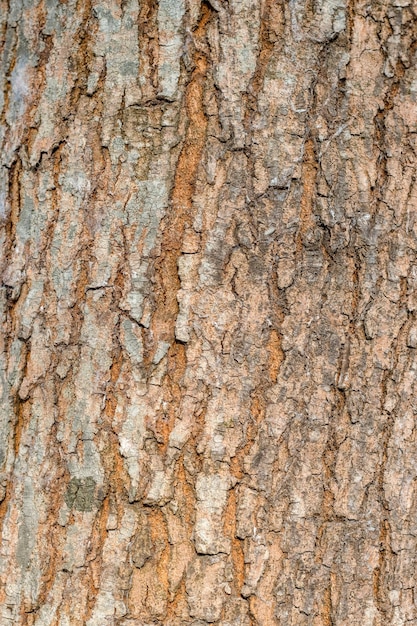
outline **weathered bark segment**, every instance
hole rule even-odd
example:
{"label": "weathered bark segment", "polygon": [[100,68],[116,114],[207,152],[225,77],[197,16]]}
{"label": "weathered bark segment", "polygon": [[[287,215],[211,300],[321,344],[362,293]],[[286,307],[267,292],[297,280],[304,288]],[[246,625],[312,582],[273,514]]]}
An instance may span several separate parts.
{"label": "weathered bark segment", "polygon": [[152,624],[204,626],[341,625],[381,626],[417,623],[415,592],[417,541],[416,457],[417,289],[417,13],[411,0],[356,1],[336,0],[0,0],[2,145],[0,179],[1,270],[0,563],[0,624],[39,626],[143,626]]}

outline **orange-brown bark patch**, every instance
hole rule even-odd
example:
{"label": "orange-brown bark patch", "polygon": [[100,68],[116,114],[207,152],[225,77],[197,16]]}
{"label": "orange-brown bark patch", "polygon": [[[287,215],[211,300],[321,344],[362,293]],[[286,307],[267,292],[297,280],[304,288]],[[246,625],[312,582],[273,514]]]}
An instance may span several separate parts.
{"label": "orange-brown bark patch", "polygon": [[245,569],[243,545],[242,541],[236,537],[236,507],[236,494],[233,488],[229,493],[226,509],[224,515],[224,522],[223,526],[225,535],[231,540],[231,555],[233,566],[234,581],[233,582],[236,594],[239,595],[244,584],[245,574]]}

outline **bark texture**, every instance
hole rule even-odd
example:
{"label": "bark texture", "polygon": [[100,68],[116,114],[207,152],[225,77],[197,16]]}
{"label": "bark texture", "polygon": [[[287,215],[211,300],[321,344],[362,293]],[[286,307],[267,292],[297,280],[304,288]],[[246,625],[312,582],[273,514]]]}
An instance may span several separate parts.
{"label": "bark texture", "polygon": [[407,0],[0,0],[1,57],[1,162],[0,181],[1,263],[0,578],[0,624],[38,626],[205,626],[317,626],[417,624],[417,432],[415,427],[417,356],[417,136],[416,5]]}

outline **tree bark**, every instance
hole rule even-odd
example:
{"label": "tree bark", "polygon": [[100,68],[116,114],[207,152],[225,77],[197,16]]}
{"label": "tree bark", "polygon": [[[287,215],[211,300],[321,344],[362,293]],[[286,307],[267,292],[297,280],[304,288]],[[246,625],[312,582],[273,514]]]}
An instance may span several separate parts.
{"label": "tree bark", "polygon": [[417,366],[417,175],[417,15],[412,0],[0,0],[2,41],[0,214],[1,254],[0,589],[0,624],[38,626],[151,626],[393,625],[416,624],[417,484],[416,378]]}

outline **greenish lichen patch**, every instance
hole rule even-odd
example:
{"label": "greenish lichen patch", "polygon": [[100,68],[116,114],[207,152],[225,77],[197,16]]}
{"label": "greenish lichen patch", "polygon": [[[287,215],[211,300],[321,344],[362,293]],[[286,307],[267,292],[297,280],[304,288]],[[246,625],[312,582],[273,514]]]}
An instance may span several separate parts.
{"label": "greenish lichen patch", "polygon": [[65,502],[70,509],[74,509],[83,512],[88,512],[92,511],[96,504],[96,498],[95,494],[96,488],[96,482],[92,477],[78,478],[75,477],[70,480],[64,498]]}

